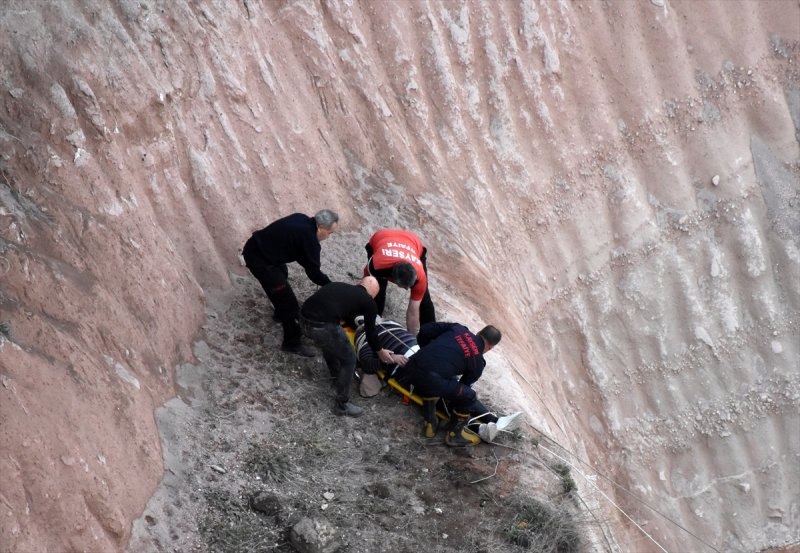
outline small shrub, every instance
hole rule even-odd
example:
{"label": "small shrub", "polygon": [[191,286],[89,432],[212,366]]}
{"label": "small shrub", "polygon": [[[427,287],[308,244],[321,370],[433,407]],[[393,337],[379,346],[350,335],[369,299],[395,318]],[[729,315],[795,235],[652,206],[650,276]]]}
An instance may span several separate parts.
{"label": "small shrub", "polygon": [[292,466],[291,460],[287,453],[274,447],[258,443],[253,443],[244,455],[243,464],[244,470],[251,474],[258,476],[263,482],[278,482],[285,481],[290,473]]}
{"label": "small shrub", "polygon": [[519,508],[519,512],[515,517],[511,526],[507,531],[507,539],[512,543],[539,553],[579,553],[582,540],[576,523],[572,514],[564,508],[555,508],[531,498]]}
{"label": "small shrub", "polygon": [[570,466],[560,463],[550,466],[561,478],[563,493],[569,495],[578,488],[572,476]]}
{"label": "small shrub", "polygon": [[9,324],[6,322],[0,322],[0,337],[1,337],[7,340],[11,341],[11,332]]}
{"label": "small shrub", "polygon": [[208,507],[204,515],[198,522],[198,529],[208,547],[208,552],[221,553],[251,553],[255,551],[265,551],[271,548],[280,537],[281,529],[265,523],[262,517],[250,510],[245,500],[221,488],[204,489],[204,497]]}

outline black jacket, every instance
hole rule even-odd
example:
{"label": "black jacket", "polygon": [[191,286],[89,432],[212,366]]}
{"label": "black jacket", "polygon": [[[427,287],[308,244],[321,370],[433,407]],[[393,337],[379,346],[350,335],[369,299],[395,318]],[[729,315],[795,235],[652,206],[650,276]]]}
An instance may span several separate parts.
{"label": "black jacket", "polygon": [[307,299],[303,304],[301,310],[302,317],[313,322],[338,324],[342,321],[352,321],[357,315],[363,315],[365,331],[369,345],[377,352],[381,347],[376,331],[375,322],[377,314],[377,307],[373,299],[362,286],[338,282],[331,282],[321,288]]}
{"label": "black jacket", "polygon": [[413,357],[415,365],[423,368],[427,371],[436,373],[446,379],[453,378],[461,374],[459,382],[469,387],[481,377],[485,364],[483,353],[485,346],[483,338],[471,332],[463,325],[456,323],[433,322],[422,325],[416,338],[421,348]]}
{"label": "black jacket", "polygon": [[321,271],[320,264],[321,247],[317,235],[317,226],[314,218],[301,213],[296,213],[274,221],[263,229],[253,233],[252,237],[264,259],[274,265],[282,265],[292,262],[296,262],[304,268],[309,279],[319,286],[323,286],[331,282],[328,276]]}

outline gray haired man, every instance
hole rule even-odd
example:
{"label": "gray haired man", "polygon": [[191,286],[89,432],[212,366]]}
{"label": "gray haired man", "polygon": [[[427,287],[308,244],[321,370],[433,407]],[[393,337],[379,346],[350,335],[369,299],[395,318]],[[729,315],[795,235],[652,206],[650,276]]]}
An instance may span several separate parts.
{"label": "gray haired man", "polygon": [[288,281],[288,272],[287,263],[296,262],[303,267],[309,279],[321,287],[331,282],[329,277],[322,271],[320,265],[321,241],[326,239],[337,229],[339,216],[334,212],[324,208],[313,217],[300,213],[295,213],[277,220],[266,227],[253,233],[244,246],[242,253],[247,268],[257,278],[275,309],[274,318],[282,323],[283,331],[282,351],[309,357],[315,356],[313,349],[302,344],[301,339],[302,333],[298,323],[299,305],[296,297]]}

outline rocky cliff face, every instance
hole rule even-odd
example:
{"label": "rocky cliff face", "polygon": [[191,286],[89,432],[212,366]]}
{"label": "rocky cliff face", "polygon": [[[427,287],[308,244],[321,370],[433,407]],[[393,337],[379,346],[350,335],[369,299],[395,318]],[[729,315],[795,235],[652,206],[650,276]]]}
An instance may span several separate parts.
{"label": "rocky cliff face", "polygon": [[[229,287],[239,248],[253,230],[286,213],[332,207],[343,216],[339,247],[360,248],[376,227],[395,226],[416,230],[429,246],[433,293],[442,316],[474,324],[496,322],[506,334],[499,371],[485,389],[503,391],[541,429],[689,529],[726,550],[751,550],[800,540],[800,283],[800,25],[798,1],[656,0],[635,2],[544,0],[505,2],[202,1],[36,2],[10,0],[0,14],[0,338],[0,542],[11,551],[119,551],[161,474],[162,459],[152,411],[173,394],[173,366],[191,356],[190,344],[203,322],[204,291]],[[635,501],[621,495],[617,500],[670,550],[695,550],[697,543]],[[611,509],[620,544],[641,544],[639,533]],[[327,256],[322,263],[338,281],[357,270]],[[609,508],[588,483],[580,485],[591,504]]]}

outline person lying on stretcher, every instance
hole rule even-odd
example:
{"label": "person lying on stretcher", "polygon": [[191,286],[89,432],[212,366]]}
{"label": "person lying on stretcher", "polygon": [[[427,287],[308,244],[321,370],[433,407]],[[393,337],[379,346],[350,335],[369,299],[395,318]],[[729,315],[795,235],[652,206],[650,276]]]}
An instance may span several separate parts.
{"label": "person lying on stretcher", "polygon": [[[391,351],[395,354],[408,358],[419,349],[416,338],[401,325],[395,321],[383,319],[379,315],[376,321],[376,332],[379,338],[380,346]],[[361,317],[356,317],[357,328],[355,333],[354,344],[361,369],[364,374],[376,375],[379,370],[384,372],[387,379],[393,376],[400,364],[388,364],[381,362],[376,353],[370,346],[366,339],[365,328]]]}

